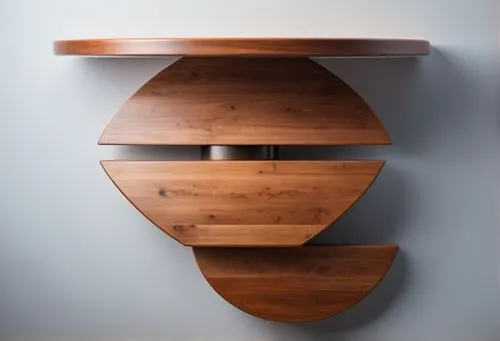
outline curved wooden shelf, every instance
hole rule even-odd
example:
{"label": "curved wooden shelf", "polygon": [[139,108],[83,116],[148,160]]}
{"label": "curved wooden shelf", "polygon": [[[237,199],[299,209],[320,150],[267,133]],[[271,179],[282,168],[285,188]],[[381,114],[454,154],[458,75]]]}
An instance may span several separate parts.
{"label": "curved wooden shelf", "polygon": [[[225,299],[242,310],[265,319],[292,322],[313,321],[334,315],[359,302],[383,279],[397,254],[398,246],[301,246],[329,226],[358,201],[371,185],[383,167],[384,161],[234,161],[101,161],[104,170],[123,195],[149,220],[172,237],[187,246],[193,246],[199,268],[211,286]],[[363,145],[390,144],[390,138],[381,123],[366,103],[344,82],[306,57],[371,57],[428,55],[431,45],[425,40],[394,39],[182,38],[150,39],[98,39],[54,41],[54,53],[58,55],[129,57],[154,56],[186,56],[150,80],[125,103],[107,127],[100,140],[99,144],[150,145]]]}
{"label": "curved wooden shelf", "polygon": [[359,95],[340,79],[318,64],[306,58],[183,58],[159,73],[128,99],[108,125],[100,139],[99,144],[142,145],[386,145],[391,143],[390,138],[380,121]]}
{"label": "curved wooden shelf", "polygon": [[102,165],[109,177],[128,200],[147,218],[170,236],[187,246],[300,246],[326,228],[352,206],[370,186],[381,170],[384,161],[101,161]]}
{"label": "curved wooden shelf", "polygon": [[234,306],[250,314],[266,319],[287,322],[304,322],[322,319],[337,314],[357,303],[373,290],[385,276],[397,253],[398,247],[394,245],[383,245],[379,246],[318,246],[276,249],[244,249],[194,248],[194,253],[199,267],[204,277],[217,293]]}
{"label": "curved wooden shelf", "polygon": [[122,39],[96,39],[64,40],[54,41],[54,53],[58,55],[116,56],[250,56],[254,57],[265,56],[285,57],[332,56],[352,57],[357,56],[371,57],[392,56],[405,56],[428,55],[430,51],[430,43],[424,40],[402,39],[349,39],[345,38],[327,39],[281,38],[147,38],[124,38]]}

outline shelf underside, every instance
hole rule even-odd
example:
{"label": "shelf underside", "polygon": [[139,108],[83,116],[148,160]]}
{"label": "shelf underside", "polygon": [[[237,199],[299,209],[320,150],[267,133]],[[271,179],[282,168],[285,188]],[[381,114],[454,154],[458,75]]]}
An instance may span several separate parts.
{"label": "shelf underside", "polygon": [[114,56],[238,56],[261,57],[305,57],[309,56],[354,57],[358,56],[365,57],[406,56],[428,55],[430,51],[429,41],[413,39],[337,38],[328,39],[288,38],[121,38],[119,39],[92,39],[62,40],[54,42],[54,53],[58,55]]}

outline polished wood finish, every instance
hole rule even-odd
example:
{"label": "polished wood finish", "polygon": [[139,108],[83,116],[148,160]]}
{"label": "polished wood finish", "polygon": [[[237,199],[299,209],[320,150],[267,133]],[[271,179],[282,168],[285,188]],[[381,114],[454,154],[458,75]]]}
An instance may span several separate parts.
{"label": "polished wood finish", "polygon": [[[239,309],[265,319],[292,322],[314,321],[337,314],[362,300],[385,276],[397,253],[398,246],[301,246],[332,223],[358,201],[380,172],[383,161],[234,161],[102,161],[103,168],[120,191],[146,218],[184,245],[193,246],[197,263],[204,277],[221,296]],[[430,54],[430,45],[427,41],[375,39],[91,39],[54,42],[54,53],[61,55],[119,56],[187,56],[151,79],[125,103],[103,133],[99,144],[148,145],[233,145],[223,148],[222,157],[269,156],[257,147],[244,151],[240,146],[279,145],[363,145],[390,144],[389,136],[368,105],[343,81],[304,56],[409,56]],[[215,149],[204,148],[206,157],[218,157]],[[255,59],[244,57],[268,57]]]}
{"label": "polished wood finish", "polygon": [[135,93],[121,108],[105,130],[99,144],[145,145],[374,145],[383,145],[392,143],[382,124],[362,98],[341,80],[316,63],[306,58],[281,59],[271,58],[260,59],[252,58],[184,58],[161,72]]}
{"label": "polished wood finish", "polygon": [[125,38],[123,39],[97,39],[63,40],[54,42],[54,53],[58,55],[120,56],[249,56],[253,57],[266,56],[292,57],[325,56],[404,56],[426,55],[430,53],[430,45],[428,41],[407,39],[337,39],[277,38],[151,38],[147,39],[141,38]]}
{"label": "polished wood finish", "polygon": [[315,236],[338,218],[360,198],[378,175],[383,165],[383,161],[103,161],[102,165],[110,178],[129,201],[146,217],[169,235],[188,246],[298,246]]}
{"label": "polished wood finish", "polygon": [[235,249],[213,248],[194,248],[194,252],[199,268],[208,282],[219,295],[236,307],[250,314],[266,319],[288,322],[304,322],[322,319],[339,313],[357,303],[367,295],[385,276],[397,253],[398,247],[394,245],[384,246],[316,246],[276,249]]}

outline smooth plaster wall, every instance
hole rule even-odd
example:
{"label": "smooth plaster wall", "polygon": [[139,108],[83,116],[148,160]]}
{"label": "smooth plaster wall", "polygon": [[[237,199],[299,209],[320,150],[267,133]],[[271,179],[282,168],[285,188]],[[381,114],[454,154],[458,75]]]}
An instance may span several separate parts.
{"label": "smooth plaster wall", "polygon": [[[234,341],[399,340],[423,341],[500,340],[499,233],[500,183],[500,146],[497,36],[499,16],[492,0],[334,0],[173,1],[163,0],[0,0],[0,315],[0,340],[172,340]],[[315,324],[293,325],[263,321],[238,311],[212,291],[198,272],[190,250],[176,243],[150,224],[122,197],[97,164],[100,159],[124,158],[145,159],[150,158],[197,159],[198,148],[127,148],[97,147],[96,140],[116,110],[138,87],[174,59],[82,59],[52,56],[51,43],[57,38],[140,36],[335,36],[422,37],[433,41],[433,55],[418,60],[370,59],[320,61],[358,91],[374,109],[393,138],[394,146],[378,148],[306,148],[282,151],[285,158],[380,158],[388,161],[383,173],[361,202],[315,243],[399,243],[402,252],[386,280],[369,298],[343,314]]]}

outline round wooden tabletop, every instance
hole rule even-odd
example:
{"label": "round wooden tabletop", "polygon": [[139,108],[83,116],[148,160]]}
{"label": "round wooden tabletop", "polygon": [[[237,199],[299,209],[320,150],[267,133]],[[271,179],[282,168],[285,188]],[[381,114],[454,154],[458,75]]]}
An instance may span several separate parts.
{"label": "round wooden tabletop", "polygon": [[379,39],[345,38],[323,39],[289,38],[135,38],[122,38],[120,39],[96,39],[64,40],[54,41],[54,54],[59,55],[109,56],[231,56],[254,57],[300,57],[319,56],[358,57],[410,56],[425,55],[430,54],[430,43],[424,40],[408,39]]}

